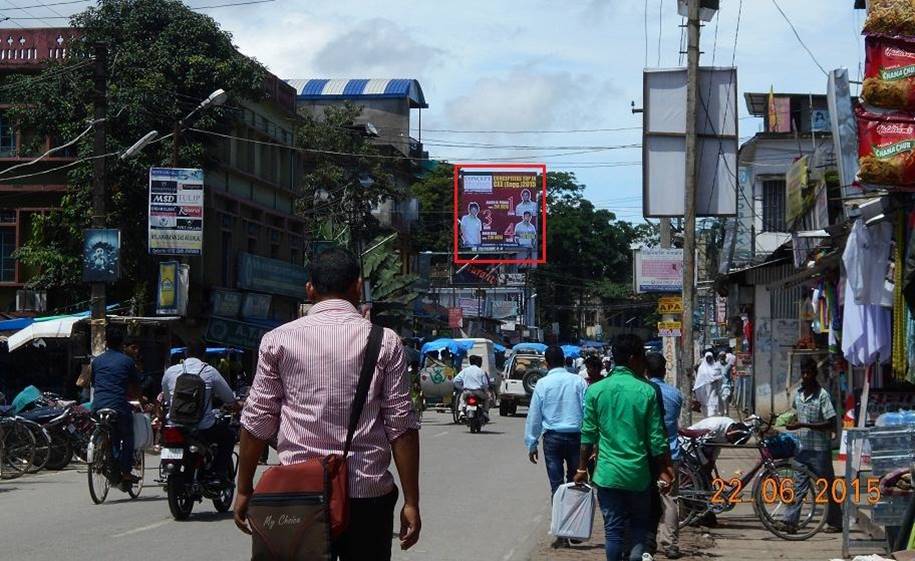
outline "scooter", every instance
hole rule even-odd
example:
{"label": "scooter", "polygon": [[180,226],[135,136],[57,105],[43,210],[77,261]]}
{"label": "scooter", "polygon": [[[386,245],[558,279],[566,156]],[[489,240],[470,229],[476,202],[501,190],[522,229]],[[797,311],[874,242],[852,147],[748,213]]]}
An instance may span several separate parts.
{"label": "scooter", "polygon": [[[217,447],[215,443],[206,443],[201,440],[196,430],[178,426],[165,426],[161,433],[160,470],[159,480],[164,481],[168,499],[169,510],[175,520],[181,521],[189,519],[195,502],[201,502],[205,498],[211,500],[216,510],[221,513],[228,512],[232,506],[235,490],[234,480],[237,468],[237,456],[233,456],[233,460],[229,466],[229,472],[220,477],[214,473],[214,463]],[[235,430],[231,415],[218,411],[216,422]]]}

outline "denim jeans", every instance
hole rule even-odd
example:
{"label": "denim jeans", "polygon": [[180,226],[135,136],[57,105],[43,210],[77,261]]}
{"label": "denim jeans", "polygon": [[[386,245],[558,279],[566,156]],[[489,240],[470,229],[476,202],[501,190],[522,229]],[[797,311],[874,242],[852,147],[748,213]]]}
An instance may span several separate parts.
{"label": "denim jeans", "polygon": [[[826,495],[828,500],[827,507],[827,524],[833,528],[842,528],[842,507],[831,500],[831,493],[835,476],[832,460],[831,451],[802,450],[795,456],[794,460],[810,469],[817,478],[825,479],[829,485]],[[803,503],[799,500],[793,505],[789,505],[785,513],[785,521],[791,524],[798,524]],[[799,498],[804,497],[808,490],[807,482],[799,482],[795,487],[795,496]],[[817,493],[822,487],[821,483],[817,488]]]}
{"label": "denim jeans", "polygon": [[543,435],[543,455],[551,489],[551,499],[560,485],[572,481],[578,468],[580,453],[580,433],[561,433],[553,431],[546,431]]}
{"label": "denim jeans", "polygon": [[624,550],[624,534],[628,523],[631,546],[629,561],[641,561],[643,553],[647,552],[646,547],[646,537],[651,525],[652,517],[651,497],[649,489],[637,492],[603,487],[597,487],[598,500],[603,517],[606,543],[606,561],[619,561]]}
{"label": "denim jeans", "polygon": [[112,450],[117,461],[121,469],[122,474],[130,474],[133,468],[134,462],[134,445],[133,422],[132,412],[128,411],[120,411],[118,414],[112,437]]}

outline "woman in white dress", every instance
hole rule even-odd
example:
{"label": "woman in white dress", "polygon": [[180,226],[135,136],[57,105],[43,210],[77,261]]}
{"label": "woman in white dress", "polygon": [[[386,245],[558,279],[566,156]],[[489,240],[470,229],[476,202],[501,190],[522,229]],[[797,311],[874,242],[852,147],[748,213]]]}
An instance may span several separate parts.
{"label": "woman in white dress", "polygon": [[715,363],[713,352],[706,352],[703,360],[698,369],[693,389],[696,400],[700,403],[704,417],[712,417],[722,414],[720,410],[721,400],[721,386],[723,378],[721,370]]}

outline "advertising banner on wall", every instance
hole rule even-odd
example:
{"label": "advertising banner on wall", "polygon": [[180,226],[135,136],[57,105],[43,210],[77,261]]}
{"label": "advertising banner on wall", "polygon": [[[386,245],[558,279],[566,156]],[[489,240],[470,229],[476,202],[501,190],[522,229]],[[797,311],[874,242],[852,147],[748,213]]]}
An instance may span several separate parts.
{"label": "advertising banner on wall", "polygon": [[148,243],[149,253],[155,255],[202,255],[203,242],[204,198],[204,177],[202,169],[169,168],[149,168],[149,200]]}
{"label": "advertising banner on wall", "polygon": [[176,261],[167,261],[159,264],[159,275],[157,287],[156,314],[161,315],[185,315],[187,306],[187,296],[189,284],[189,265],[181,264]]}
{"label": "advertising banner on wall", "polygon": [[302,300],[306,299],[305,286],[308,280],[308,273],[305,267],[279,260],[242,252],[238,256],[238,273],[237,286],[243,289],[290,297]]}
{"label": "advertising banner on wall", "polygon": [[474,259],[475,264],[494,264],[503,263],[530,264],[545,263],[546,193],[546,170],[544,165],[505,165],[459,164],[454,167],[455,215],[454,250],[456,263],[468,263],[471,257],[462,258],[461,253],[492,254],[492,258]]}
{"label": "advertising banner on wall", "polygon": [[682,293],[683,280],[682,275],[683,250],[679,248],[664,249],[660,248],[642,248],[635,252],[634,267],[635,287],[636,293]]}
{"label": "advertising banner on wall", "polygon": [[84,234],[83,263],[83,281],[88,282],[114,282],[118,280],[119,274],[120,248],[120,231],[116,229],[87,229]]}

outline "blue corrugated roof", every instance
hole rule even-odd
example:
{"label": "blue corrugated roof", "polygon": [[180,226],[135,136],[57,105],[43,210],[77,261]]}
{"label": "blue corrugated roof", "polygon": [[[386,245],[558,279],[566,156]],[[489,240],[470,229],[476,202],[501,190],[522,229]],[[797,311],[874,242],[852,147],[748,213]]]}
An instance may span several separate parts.
{"label": "blue corrugated roof", "polygon": [[379,98],[408,98],[412,108],[428,108],[421,86],[416,79],[288,79],[287,82],[296,89],[298,100],[339,99]]}

